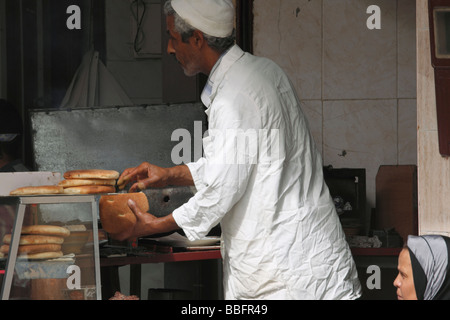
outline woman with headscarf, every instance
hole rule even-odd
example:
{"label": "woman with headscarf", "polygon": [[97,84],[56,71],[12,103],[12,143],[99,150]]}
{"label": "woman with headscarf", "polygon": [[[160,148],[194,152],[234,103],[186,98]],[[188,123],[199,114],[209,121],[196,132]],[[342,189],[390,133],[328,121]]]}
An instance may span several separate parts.
{"label": "woman with headscarf", "polygon": [[394,286],[397,287],[397,295],[399,300],[450,300],[450,267],[449,263],[450,249],[450,238],[438,235],[428,235],[424,236],[409,236],[406,247],[401,252],[399,256],[398,269],[399,273],[394,282]]}

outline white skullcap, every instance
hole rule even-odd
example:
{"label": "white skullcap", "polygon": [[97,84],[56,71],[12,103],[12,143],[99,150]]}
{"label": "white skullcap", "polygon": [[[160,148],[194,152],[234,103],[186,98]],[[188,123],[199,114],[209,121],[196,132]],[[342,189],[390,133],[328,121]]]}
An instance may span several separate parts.
{"label": "white skullcap", "polygon": [[227,37],[232,34],[234,27],[234,17],[235,13],[233,4],[231,0],[172,0],[171,3],[173,8],[181,18],[182,18],[193,27],[208,35],[221,38]]}

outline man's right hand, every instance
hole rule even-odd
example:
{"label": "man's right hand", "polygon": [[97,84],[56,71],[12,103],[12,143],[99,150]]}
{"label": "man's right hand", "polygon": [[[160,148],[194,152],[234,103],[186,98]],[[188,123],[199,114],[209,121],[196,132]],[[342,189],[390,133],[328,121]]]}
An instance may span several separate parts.
{"label": "man's right hand", "polygon": [[138,166],[138,167],[126,169],[121,175],[117,183],[119,189],[123,189],[128,183],[134,183],[128,192],[134,192],[152,187],[155,188],[162,188],[169,185],[186,186],[192,186],[194,182],[188,167],[184,165],[178,166],[171,168],[164,168],[153,165],[147,162],[145,162]]}
{"label": "man's right hand", "polygon": [[123,189],[127,184],[134,182],[129,191],[130,192],[134,192],[152,187],[157,188],[165,187],[168,185],[169,175],[169,169],[159,167],[151,164],[146,161],[137,167],[133,168],[129,168],[124,171],[119,178],[117,184],[119,189]]}

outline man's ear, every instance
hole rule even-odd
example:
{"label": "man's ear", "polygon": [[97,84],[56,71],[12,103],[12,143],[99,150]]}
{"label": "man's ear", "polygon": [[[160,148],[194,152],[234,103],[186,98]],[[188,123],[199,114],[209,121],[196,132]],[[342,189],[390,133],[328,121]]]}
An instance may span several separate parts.
{"label": "man's ear", "polygon": [[198,30],[194,30],[192,37],[191,35],[191,40],[193,45],[200,49],[204,44],[205,43],[205,39],[203,34],[202,32]]}

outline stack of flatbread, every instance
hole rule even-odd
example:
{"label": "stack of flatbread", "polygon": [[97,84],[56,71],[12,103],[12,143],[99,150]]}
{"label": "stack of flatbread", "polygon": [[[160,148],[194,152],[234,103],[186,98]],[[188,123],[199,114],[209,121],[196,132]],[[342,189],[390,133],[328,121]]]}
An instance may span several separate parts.
{"label": "stack of flatbread", "polygon": [[116,191],[115,187],[116,181],[119,177],[119,172],[111,170],[90,169],[92,170],[75,170],[64,173],[64,180],[59,183],[59,187],[63,187],[63,194],[100,194],[113,193]]}
{"label": "stack of flatbread", "polygon": [[[48,225],[32,225],[23,227],[21,233],[18,250],[18,255],[20,258],[33,259],[48,259],[63,257],[62,246],[64,239],[70,235],[70,230],[64,227]],[[9,253],[11,241],[11,234],[6,234],[3,239],[3,244],[0,248],[0,253],[7,256]]]}
{"label": "stack of flatbread", "polygon": [[116,189],[116,181],[119,177],[119,172],[112,170],[90,169],[92,170],[79,170],[67,171],[64,175],[64,180],[60,182],[57,186],[53,185],[43,186],[30,186],[18,188],[10,192],[10,196],[27,196],[44,195],[67,194],[100,194],[115,193]]}

